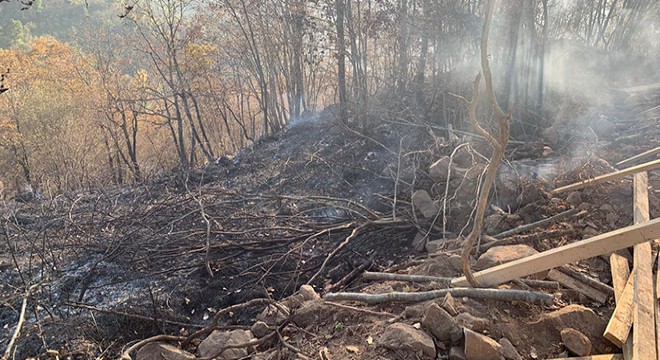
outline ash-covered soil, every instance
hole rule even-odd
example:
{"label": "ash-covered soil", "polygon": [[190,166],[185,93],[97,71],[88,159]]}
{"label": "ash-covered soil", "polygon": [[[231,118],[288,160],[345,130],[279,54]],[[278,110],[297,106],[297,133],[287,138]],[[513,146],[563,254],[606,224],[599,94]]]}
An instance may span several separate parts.
{"label": "ash-covered soil", "polygon": [[[13,201],[3,204],[0,255],[0,352],[4,352],[19,320],[22,304],[27,297],[25,323],[16,341],[14,358],[116,358],[129,344],[161,333],[184,337],[209,326],[214,316],[225,308],[259,298],[282,301],[290,312],[270,330],[271,338],[247,349],[242,356],[266,359],[288,358],[369,359],[430,358],[428,346],[417,349],[397,348],[386,341],[393,323],[418,324],[433,302],[369,305],[350,303],[348,308],[313,300],[298,305],[291,296],[309,282],[319,294],[341,291],[376,293],[396,291],[412,292],[442,288],[442,284],[363,280],[364,270],[447,277],[461,276],[455,260],[461,249],[463,236],[469,233],[480,177],[490,150],[483,140],[460,131],[450,133],[443,127],[373,116],[350,124],[340,124],[329,109],[317,116],[299,121],[231,157],[224,157],[203,169],[166,175],[146,183],[19,203]],[[513,140],[499,174],[486,221],[486,234],[493,235],[576,208],[580,210],[561,221],[503,238],[507,245],[524,243],[539,252],[632,224],[632,180],[622,179],[554,197],[549,192],[552,188],[613,171],[616,162],[660,145],[660,122],[657,117],[639,115],[627,108],[589,110],[564,128],[555,129],[543,139],[529,136]],[[551,306],[461,298],[439,300],[460,325],[498,340],[507,339],[523,359],[540,359],[568,354],[560,336],[563,327],[577,328],[589,337],[595,354],[616,350],[596,332],[611,315],[614,299],[600,304],[571,289],[542,289],[555,298]],[[219,319],[218,328],[226,330],[251,329],[264,305],[235,310]],[[569,266],[611,286],[608,260],[597,257]],[[649,173],[650,218],[660,216],[660,177],[657,170]],[[428,168],[446,155],[460,168],[448,179],[440,180]],[[436,207],[435,216],[425,216],[410,200],[416,190],[426,190]],[[433,348],[441,359],[466,339],[459,337],[440,341],[436,336]],[[185,349],[200,356],[198,345],[207,334],[185,344]],[[502,287],[524,289],[520,283],[508,283]],[[173,346],[182,346],[181,339],[170,339]]]}

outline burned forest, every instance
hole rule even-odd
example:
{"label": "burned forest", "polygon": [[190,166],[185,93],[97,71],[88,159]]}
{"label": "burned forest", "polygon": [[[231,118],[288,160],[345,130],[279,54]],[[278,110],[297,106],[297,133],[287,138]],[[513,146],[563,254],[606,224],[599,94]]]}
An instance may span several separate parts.
{"label": "burned forest", "polygon": [[507,360],[660,360],[660,4],[655,0],[275,0],[0,0],[0,360],[58,359],[184,360],[388,359]]}

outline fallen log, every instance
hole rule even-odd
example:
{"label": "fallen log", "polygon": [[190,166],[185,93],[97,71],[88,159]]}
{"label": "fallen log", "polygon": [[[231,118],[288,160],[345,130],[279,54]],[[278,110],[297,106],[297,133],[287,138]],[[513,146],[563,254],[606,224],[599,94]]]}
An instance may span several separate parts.
{"label": "fallen log", "polygon": [[[641,224],[633,225],[569,244],[537,254],[474,273],[481,286],[492,286],[534,274],[566,264],[612,252],[651,240],[660,237],[660,218]],[[456,287],[470,285],[465,276],[452,280],[451,285]]]}
{"label": "fallen log", "polygon": [[338,301],[340,300],[364,302],[370,304],[377,304],[387,302],[418,302],[430,300],[443,297],[450,293],[454,297],[466,297],[478,299],[494,300],[511,302],[512,301],[523,302],[546,305],[551,305],[553,302],[553,296],[544,293],[521,290],[497,289],[469,288],[452,288],[450,289],[445,289],[413,293],[399,292],[394,292],[379,294],[349,293],[350,292],[330,293],[325,295],[323,299],[327,301]]}
{"label": "fallen log", "polygon": [[611,173],[599,176],[569,185],[557,188],[552,191],[552,194],[558,194],[564,192],[576,190],[608,181],[617,179],[629,175],[641,172],[660,168],[660,159],[658,159],[653,161],[627,168]]}
{"label": "fallen log", "polygon": [[363,274],[363,278],[369,280],[392,280],[397,281],[420,282],[434,282],[446,283],[450,282],[453,278],[442,277],[423,275],[417,275],[397,274],[393,273],[371,272],[366,272]]}

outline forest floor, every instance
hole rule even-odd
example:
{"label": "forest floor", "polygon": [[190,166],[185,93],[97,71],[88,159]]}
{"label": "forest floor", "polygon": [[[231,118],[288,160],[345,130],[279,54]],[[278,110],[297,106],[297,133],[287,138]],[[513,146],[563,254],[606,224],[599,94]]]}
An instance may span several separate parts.
{"label": "forest floor", "polygon": [[[114,359],[136,341],[160,334],[172,335],[166,339],[174,348],[147,346],[131,356],[141,359],[160,358],[147,351],[172,352],[168,359],[192,358],[184,350],[203,358],[224,347],[224,358],[416,359],[458,358],[467,339],[460,329],[465,327],[501,343],[479,350],[484,357],[492,346],[513,359],[509,342],[522,359],[546,359],[570,354],[560,332],[570,327],[587,336],[594,354],[620,351],[601,337],[613,309],[614,299],[597,302],[570,288],[533,289],[552,295],[552,305],[455,297],[418,302],[389,302],[369,305],[357,302],[326,302],[315,297],[341,291],[368,293],[415,292],[445,288],[444,284],[363,279],[363,271],[451,277],[462,276],[458,262],[463,236],[469,232],[476,191],[489,149],[483,139],[431,125],[419,125],[392,114],[373,115],[357,124],[340,124],[330,109],[290,125],[283,132],[262,140],[254,146],[187,175],[169,174],[143,184],[116,187],[93,192],[64,194],[45,201],[9,202],[3,206],[0,251],[0,354],[4,352],[15,330],[26,297],[25,321],[12,352],[14,358]],[[660,145],[660,119],[642,115],[626,107],[585,109],[550,136],[554,142],[520,140],[510,143],[486,220],[485,232],[491,236],[575,208],[579,210],[557,222],[502,238],[510,252],[520,243],[540,252],[632,224],[632,182],[629,177],[553,197],[550,189],[613,171],[617,162]],[[573,263],[569,267],[611,286],[610,268],[606,256]],[[452,155],[461,175],[442,180],[428,170],[436,160]],[[660,175],[649,172],[650,218],[660,217]],[[425,190],[435,202],[435,216],[425,216],[410,200],[415,190]],[[433,311],[448,315],[446,333],[433,323]],[[499,288],[529,290],[522,282],[510,282]]]}

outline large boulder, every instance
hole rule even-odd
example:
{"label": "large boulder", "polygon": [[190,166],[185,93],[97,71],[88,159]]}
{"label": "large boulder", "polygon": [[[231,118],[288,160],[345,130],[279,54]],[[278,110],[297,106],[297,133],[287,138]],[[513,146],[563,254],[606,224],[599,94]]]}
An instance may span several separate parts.
{"label": "large boulder", "polygon": [[475,269],[479,269],[479,270],[488,268],[515,260],[533,255],[539,253],[535,249],[528,245],[521,244],[519,245],[495,246],[489,249],[483,254],[480,256],[475,265]]}

